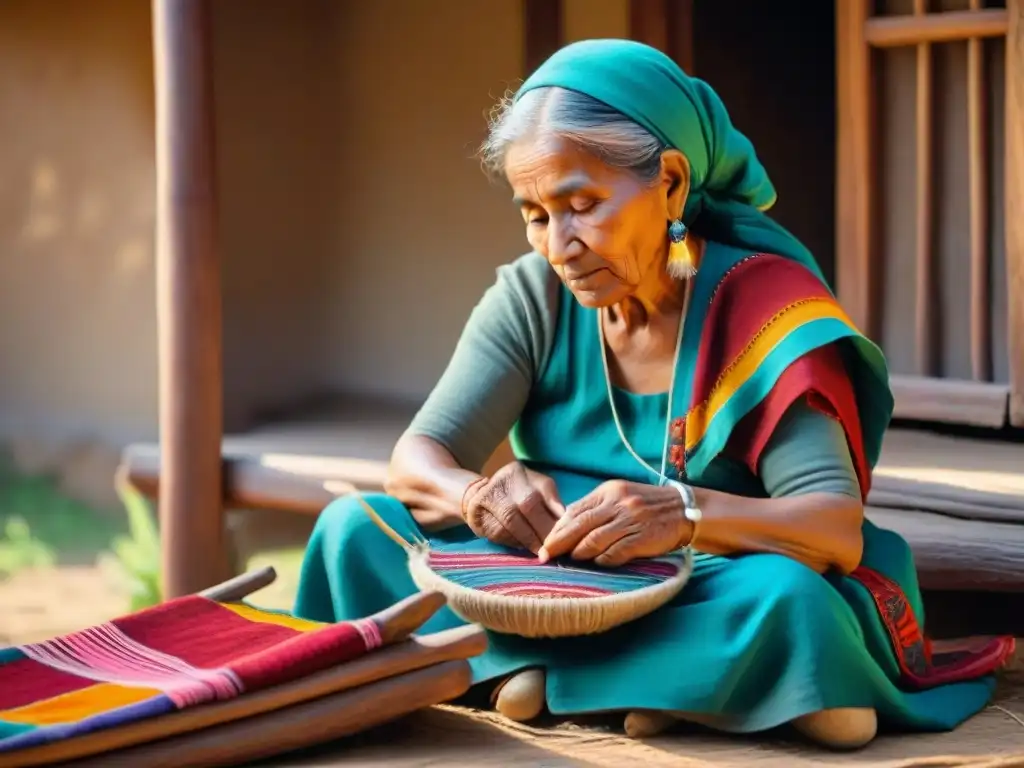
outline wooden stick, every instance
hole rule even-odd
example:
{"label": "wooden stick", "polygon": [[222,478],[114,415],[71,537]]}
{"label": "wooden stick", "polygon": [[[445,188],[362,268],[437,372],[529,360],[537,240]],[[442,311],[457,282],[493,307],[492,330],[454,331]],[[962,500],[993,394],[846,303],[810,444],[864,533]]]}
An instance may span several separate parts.
{"label": "wooden stick", "polygon": [[523,21],[523,60],[524,76],[528,76],[562,45],[563,36],[562,29],[562,2],[558,0],[524,0],[522,5]]}
{"label": "wooden stick", "polygon": [[156,94],[156,136],[157,224],[156,241],[160,427],[163,474],[159,493],[163,584],[166,598],[192,594],[221,581],[230,574],[225,540],[221,466],[222,414],[222,333],[220,263],[217,247],[214,116],[210,3],[206,0],[153,0],[152,7]]}
{"label": "wooden stick", "polygon": [[219,602],[236,602],[275,582],[277,574],[273,566],[266,566],[260,569],[242,574],[199,593],[200,596]]}
{"label": "wooden stick", "polygon": [[[919,376],[930,376],[935,374],[934,293],[933,186],[933,100],[931,47],[929,43],[922,43],[917,46],[916,114],[916,197],[915,312],[916,371]],[[923,17],[927,12],[924,0],[914,0],[914,13]]]}
{"label": "wooden stick", "polygon": [[406,598],[371,617],[378,626],[384,646],[389,645],[406,639],[446,604],[446,597],[438,591],[418,593]]}
{"label": "wooden stick", "polygon": [[869,12],[869,0],[844,0],[836,5],[838,119],[837,136],[836,267],[839,298],[858,327],[871,338],[877,338],[881,328],[879,307],[875,234],[876,219],[874,215],[876,124],[872,53],[864,38]]}
{"label": "wooden stick", "polygon": [[694,74],[694,39],[693,28],[694,0],[629,0],[629,35],[631,39],[639,41],[656,48],[668,54],[689,74]]}
{"label": "wooden stick", "polygon": [[469,664],[463,660],[451,660],[338,693],[329,694],[264,714],[209,727],[201,730],[73,762],[68,766],[106,768],[208,768],[237,765],[325,742],[358,732],[416,710],[454,699],[466,692],[471,682]]}
{"label": "wooden stick", "polygon": [[955,11],[915,15],[898,15],[869,18],[865,26],[865,36],[869,45],[882,48],[911,46],[926,43],[939,43],[986,37],[1001,37],[1007,34],[1008,24],[1008,12],[1002,9],[989,9],[985,10]]}
{"label": "wooden stick", "polygon": [[[983,40],[973,36],[968,42],[967,74],[969,170],[970,238],[970,345],[972,377],[975,381],[990,381],[992,376],[990,272],[987,139],[986,102],[986,84]],[[970,0],[971,10],[980,10],[981,0]]]}
{"label": "wooden stick", "polygon": [[1010,396],[1009,419],[1014,426],[1024,427],[1024,216],[1020,215],[1024,207],[1024,79],[1024,0],[1008,0],[1009,27],[1006,43],[1005,153],[1003,160],[1005,171],[1005,231],[1006,289],[1008,296],[1008,356],[1010,372]]}

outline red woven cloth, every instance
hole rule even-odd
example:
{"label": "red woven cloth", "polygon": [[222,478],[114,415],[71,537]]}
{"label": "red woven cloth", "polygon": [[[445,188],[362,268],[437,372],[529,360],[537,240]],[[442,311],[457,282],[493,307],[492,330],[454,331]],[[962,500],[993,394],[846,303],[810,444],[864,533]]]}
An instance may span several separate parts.
{"label": "red woven cloth", "polygon": [[379,629],[372,619],[326,625],[239,605],[222,604],[196,596],[189,596],[93,627],[40,643],[0,650],[0,752],[44,743],[216,700],[223,700],[300,678],[359,657],[382,644]]}

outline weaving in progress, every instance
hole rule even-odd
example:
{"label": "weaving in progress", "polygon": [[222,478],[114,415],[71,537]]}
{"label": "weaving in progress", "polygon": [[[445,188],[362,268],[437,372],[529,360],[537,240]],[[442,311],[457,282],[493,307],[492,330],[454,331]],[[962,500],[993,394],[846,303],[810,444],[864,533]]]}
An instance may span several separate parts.
{"label": "weaving in progress", "polygon": [[565,559],[542,563],[530,553],[509,549],[482,539],[432,549],[427,541],[409,542],[388,526],[366,501],[360,498],[360,505],[381,529],[408,553],[410,575],[419,589],[444,593],[453,612],[465,620],[497,632],[528,637],[566,637],[600,633],[643,616],[669,602],[684,588],[692,570],[692,553],[687,550],[657,558],[637,560],[618,568],[600,568]]}
{"label": "weaving in progress", "polygon": [[381,645],[380,631],[372,619],[326,625],[238,604],[221,604],[199,596],[187,596],[113,621],[40,643],[0,650],[0,763],[4,753],[118,727],[214,701],[224,701],[357,658]]}

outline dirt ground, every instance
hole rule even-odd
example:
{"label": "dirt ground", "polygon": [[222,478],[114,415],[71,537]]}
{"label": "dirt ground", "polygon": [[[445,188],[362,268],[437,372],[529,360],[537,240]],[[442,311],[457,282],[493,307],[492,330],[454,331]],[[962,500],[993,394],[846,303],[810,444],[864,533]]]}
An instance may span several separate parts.
{"label": "dirt ground", "polygon": [[14,645],[42,640],[92,625],[124,613],[128,602],[128,595],[115,576],[101,565],[87,566],[62,566],[23,569],[0,581],[0,645]]}

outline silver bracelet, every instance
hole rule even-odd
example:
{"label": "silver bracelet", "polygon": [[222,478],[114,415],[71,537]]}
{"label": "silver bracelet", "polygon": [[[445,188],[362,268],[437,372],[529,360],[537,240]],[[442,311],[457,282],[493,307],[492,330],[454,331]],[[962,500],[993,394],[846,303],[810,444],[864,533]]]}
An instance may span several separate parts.
{"label": "silver bracelet", "polygon": [[684,508],[684,515],[691,523],[693,527],[690,540],[686,546],[692,549],[697,541],[699,526],[702,519],[702,512],[697,505],[696,497],[692,487],[683,483],[668,478],[667,483],[677,490],[683,500]]}

